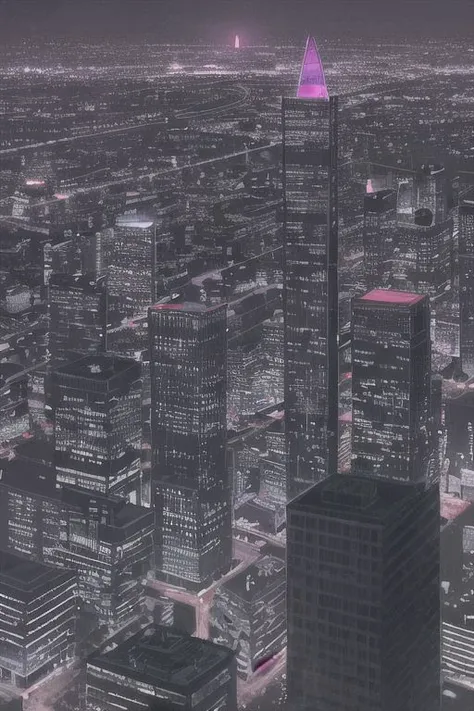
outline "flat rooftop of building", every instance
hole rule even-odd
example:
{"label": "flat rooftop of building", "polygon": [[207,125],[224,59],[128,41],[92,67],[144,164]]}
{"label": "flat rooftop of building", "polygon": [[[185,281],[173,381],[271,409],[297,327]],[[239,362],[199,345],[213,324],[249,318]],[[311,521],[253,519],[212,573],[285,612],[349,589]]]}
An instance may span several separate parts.
{"label": "flat rooftop of building", "polygon": [[87,356],[74,362],[63,365],[57,369],[58,373],[65,374],[88,380],[106,381],[129,370],[129,368],[138,368],[137,362],[131,359],[113,355],[101,355]]}
{"label": "flat rooftop of building", "polygon": [[15,555],[7,551],[0,551],[0,587],[4,593],[6,588],[11,591],[12,598],[28,602],[34,599],[45,588],[50,588],[64,580],[73,579],[74,575],[71,571],[65,571]]}
{"label": "flat rooftop of building", "polygon": [[278,585],[286,586],[286,575],[285,562],[280,558],[272,555],[268,555],[261,558],[240,573],[224,583],[224,587],[230,592],[236,595],[247,602],[256,601],[271,587]]}
{"label": "flat rooftop of building", "polygon": [[373,289],[358,299],[361,301],[366,301],[384,304],[410,306],[422,301],[426,296],[409,292],[396,291],[396,290]]}
{"label": "flat rooftop of building", "polygon": [[199,302],[186,301],[184,302],[178,302],[160,303],[150,307],[151,311],[156,312],[176,311],[186,313],[200,313],[202,314],[210,312],[220,308],[224,309],[225,305],[219,305],[207,306],[206,304]]}
{"label": "flat rooftop of building", "polygon": [[112,650],[104,654],[97,653],[89,658],[88,666],[106,669],[132,679],[138,680],[156,687],[187,695],[193,692],[228,666],[235,654],[228,648],[209,641],[190,636],[179,630],[165,626],[151,625]]}
{"label": "flat rooftop of building", "polygon": [[340,516],[342,511],[348,520],[361,521],[382,521],[393,515],[398,507],[403,507],[417,493],[421,492],[422,486],[407,485],[380,479],[367,478],[349,474],[334,474],[312,487],[297,497],[288,505],[289,511],[295,512],[299,510],[332,516]]}

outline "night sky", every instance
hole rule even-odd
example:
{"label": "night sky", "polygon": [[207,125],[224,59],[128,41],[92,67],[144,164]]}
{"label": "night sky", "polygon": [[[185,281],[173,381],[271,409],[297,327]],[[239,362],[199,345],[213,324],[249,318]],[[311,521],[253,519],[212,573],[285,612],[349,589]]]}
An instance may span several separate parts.
{"label": "night sky", "polygon": [[474,23],[474,0],[0,0],[0,39],[14,42],[23,38],[51,39],[62,38],[118,41],[125,38],[130,41],[149,40],[159,42],[189,42],[200,41],[225,44],[235,31],[250,43],[301,38],[310,30],[320,39],[352,36],[392,38],[425,36],[441,37],[472,34]]}

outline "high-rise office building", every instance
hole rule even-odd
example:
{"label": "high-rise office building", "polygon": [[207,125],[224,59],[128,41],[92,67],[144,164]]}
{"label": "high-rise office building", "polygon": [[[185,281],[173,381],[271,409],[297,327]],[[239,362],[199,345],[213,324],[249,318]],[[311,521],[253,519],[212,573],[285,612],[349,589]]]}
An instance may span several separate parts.
{"label": "high-rise office building", "polygon": [[73,660],[75,649],[75,634],[77,610],[77,581],[73,571],[56,570],[52,567],[25,559],[0,550],[0,671],[2,683],[8,683],[21,688],[26,688],[49,673],[60,664]]}
{"label": "high-rise office building", "polygon": [[287,618],[288,622],[287,669],[289,706],[300,711],[343,709],[347,711],[432,711],[440,708],[440,649],[439,494],[437,486],[411,485],[336,473],[289,503],[287,511]]}
{"label": "high-rise office building", "polygon": [[431,451],[431,368],[430,317],[428,298],[417,294],[377,289],[353,300],[352,351],[352,391],[353,401],[352,424],[352,468],[354,474],[408,482],[424,481]]}
{"label": "high-rise office building", "polygon": [[[167,711],[237,711],[235,660],[233,652],[227,648],[202,639],[197,639],[175,629],[159,626],[150,626],[110,651],[103,653],[97,652],[87,660],[87,677],[86,706],[89,711],[108,711],[116,707],[118,698],[122,708],[132,711],[151,709]],[[157,705],[151,705],[152,699]]]}
{"label": "high-rise office building", "polygon": [[461,199],[459,219],[459,251],[458,258],[459,282],[460,341],[460,353],[462,368],[464,372],[471,376],[474,376],[474,190]]}
{"label": "high-rise office building", "polygon": [[458,495],[465,499],[474,501],[474,394],[471,389],[460,393],[458,397],[447,399],[445,413],[446,439],[446,461],[448,465],[448,479],[447,486],[448,492]]}
{"label": "high-rise office building", "polygon": [[118,297],[121,301],[121,307],[124,313],[132,316],[144,310],[155,301],[156,275],[156,227],[153,221],[140,219],[136,216],[131,215],[118,218],[113,229],[113,236],[108,235],[105,247],[109,294],[114,297]]}
{"label": "high-rise office building", "polygon": [[93,355],[105,351],[106,343],[107,319],[107,295],[105,278],[95,279],[88,275],[52,274],[49,281],[49,314],[50,324],[48,350],[52,363],[56,365],[65,362],[70,362],[88,354]]}
{"label": "high-rise office building", "polygon": [[153,548],[154,514],[151,509],[137,506],[115,496],[105,496],[73,487],[64,487],[61,493],[60,543],[52,553],[51,560],[55,565],[77,571],[79,594],[87,611],[96,617],[100,623],[114,628],[123,626],[137,619],[142,612],[144,601],[143,577],[150,568]]}
{"label": "high-rise office building", "polygon": [[152,461],[156,501],[157,534],[156,543],[156,566],[159,574],[169,581],[199,590],[216,576],[230,569],[232,554],[232,534],[231,523],[232,485],[226,465],[226,394],[227,310],[226,305],[208,308],[201,304],[185,303],[160,305],[149,308],[152,404],[151,420],[152,434]]}
{"label": "high-rise office building", "polygon": [[140,455],[142,424],[142,388],[140,364],[133,360],[104,354],[97,356],[89,356],[52,371],[55,451],[54,458],[58,485],[72,485],[106,494],[122,495],[134,503],[138,503],[140,486]]}
{"label": "high-rise office building", "polygon": [[0,446],[15,442],[28,432],[30,423],[28,407],[28,377],[23,367],[15,363],[3,361],[0,365]]}
{"label": "high-rise office building", "polygon": [[314,39],[308,38],[296,98],[283,99],[284,260],[285,415],[288,456],[287,492],[290,498],[323,478],[337,467],[338,353],[337,339],[338,317],[337,257],[338,251],[337,179],[337,97],[329,97],[322,65]]}
{"label": "high-rise office building", "polygon": [[363,232],[364,266],[366,285],[368,289],[383,287],[387,285],[389,280],[397,226],[396,217],[397,193],[392,190],[381,190],[376,192],[367,192],[364,198],[364,223]]}

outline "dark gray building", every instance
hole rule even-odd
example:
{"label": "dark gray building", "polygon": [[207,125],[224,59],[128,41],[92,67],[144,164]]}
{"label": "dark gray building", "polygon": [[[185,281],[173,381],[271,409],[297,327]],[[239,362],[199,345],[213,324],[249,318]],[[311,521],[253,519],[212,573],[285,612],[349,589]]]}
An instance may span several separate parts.
{"label": "dark gray building", "polygon": [[105,654],[96,653],[90,657],[87,664],[87,680],[86,703],[87,711],[115,711],[118,702],[129,711],[141,711],[148,708],[166,711],[237,711],[235,661],[233,652],[225,647],[191,636],[171,628],[152,625]]}

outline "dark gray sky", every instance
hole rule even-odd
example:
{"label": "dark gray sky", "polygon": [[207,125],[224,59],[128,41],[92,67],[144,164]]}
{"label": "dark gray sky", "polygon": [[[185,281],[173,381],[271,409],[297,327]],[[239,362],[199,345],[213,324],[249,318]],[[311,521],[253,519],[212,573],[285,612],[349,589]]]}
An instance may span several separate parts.
{"label": "dark gray sky", "polygon": [[0,33],[2,40],[9,39],[13,41],[23,37],[53,38],[58,37],[85,38],[89,37],[93,40],[127,38],[131,40],[154,39],[158,42],[188,42],[196,40],[224,43],[233,32],[238,32],[251,43],[271,39],[297,39],[310,31],[320,39],[339,36],[398,37],[473,35],[474,21],[474,0],[0,0]]}

